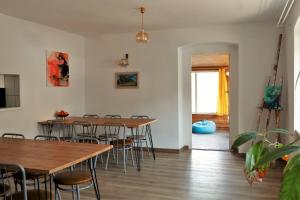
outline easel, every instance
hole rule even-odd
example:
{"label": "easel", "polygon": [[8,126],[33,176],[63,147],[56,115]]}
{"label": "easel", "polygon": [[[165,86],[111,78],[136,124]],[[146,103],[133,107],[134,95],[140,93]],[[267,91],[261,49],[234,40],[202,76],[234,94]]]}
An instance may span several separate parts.
{"label": "easel", "polygon": [[[272,113],[274,113],[275,123],[276,128],[279,128],[280,124],[280,114],[282,110],[281,106],[280,105],[280,101],[282,90],[282,87],[280,92],[280,93],[276,99],[276,105],[275,107],[271,107],[267,105],[263,97],[262,101],[261,106],[258,107],[258,112],[257,125],[256,130],[259,131],[261,130],[261,121],[264,115],[266,115],[266,121],[263,131],[268,131],[269,130],[270,122],[272,115]],[[277,50],[276,59],[276,63],[273,68],[273,73],[272,77],[269,77],[269,80],[267,86],[271,86],[275,87],[276,85],[278,68],[278,64],[280,55],[280,52],[282,40],[282,34],[280,34],[279,37]],[[276,141],[280,142],[280,136],[281,135],[277,134],[276,139]],[[283,78],[281,77],[280,81],[281,87],[283,86]]]}

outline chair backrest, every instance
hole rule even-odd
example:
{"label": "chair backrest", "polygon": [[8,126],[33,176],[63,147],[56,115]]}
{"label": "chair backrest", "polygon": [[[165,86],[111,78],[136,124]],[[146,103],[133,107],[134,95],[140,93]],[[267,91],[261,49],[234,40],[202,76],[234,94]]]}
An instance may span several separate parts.
{"label": "chair backrest", "polygon": [[114,141],[122,139],[126,140],[126,130],[125,132],[126,127],[124,123],[104,123],[103,127],[104,127],[106,137],[109,138],[117,137],[116,138],[116,140],[111,140]]}
{"label": "chair backrest", "polygon": [[74,121],[72,124],[72,126],[73,136],[78,137],[92,137],[94,132],[93,125],[92,123],[85,121]]}
{"label": "chair backrest", "polygon": [[134,119],[150,119],[150,117],[146,115],[133,115],[129,118]]}
{"label": "chair backrest", "polygon": [[97,114],[86,114],[82,116],[85,118],[99,118],[101,117]]}
{"label": "chair backrest", "polygon": [[39,140],[54,141],[60,141],[59,137],[55,136],[45,135],[38,135],[34,137],[34,140]]}
{"label": "chair backrest", "polygon": [[111,115],[113,114],[107,114],[109,115],[105,115],[104,118],[118,118],[116,119],[121,118],[122,118],[121,115],[113,115],[115,114]]}
{"label": "chair backrest", "polygon": [[[80,143],[98,144],[100,144],[100,142],[97,138],[87,137],[77,137],[79,136],[72,138],[71,142]],[[96,157],[92,159],[92,163],[95,168],[96,168],[97,160],[98,156],[96,156]],[[81,167],[82,169],[82,164]]]}
{"label": "chair backrest", "polygon": [[[134,119],[150,119],[150,117],[146,115],[133,115],[129,118]],[[141,129],[139,134],[142,136],[146,136],[147,132],[148,128],[147,130],[147,126],[146,129],[144,125]]]}
{"label": "chair backrest", "polygon": [[15,173],[19,173],[21,177],[21,189],[23,192],[23,199],[25,200],[29,199],[27,197],[27,193],[26,178],[25,169],[20,165],[14,164],[0,163],[0,171],[3,172]]}
{"label": "chair backrest", "polygon": [[4,138],[13,139],[25,139],[25,136],[23,134],[13,133],[5,133],[0,137]]}

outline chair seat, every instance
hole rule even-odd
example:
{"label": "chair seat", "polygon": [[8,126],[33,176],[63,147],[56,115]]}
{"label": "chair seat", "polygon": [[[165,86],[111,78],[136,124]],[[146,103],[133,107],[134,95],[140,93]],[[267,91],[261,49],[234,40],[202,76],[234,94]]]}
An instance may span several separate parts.
{"label": "chair seat", "polygon": [[42,176],[43,176],[44,178],[45,174],[39,172],[33,171],[26,171],[26,179],[31,180],[37,179],[38,178]]}
{"label": "chair seat", "polygon": [[6,195],[10,192],[10,186],[6,184],[2,184],[1,182],[0,187],[0,197],[2,197]]}
{"label": "chair seat", "polygon": [[[40,177],[44,177],[46,175],[44,174],[39,172],[33,171],[26,171],[26,179],[29,180],[34,180]],[[21,180],[22,178],[21,179],[21,175],[20,173],[16,173],[12,176],[17,180]]]}
{"label": "chair seat", "polygon": [[133,136],[127,137],[135,140],[146,140],[146,136],[145,135],[141,135],[137,136],[135,135]]}
{"label": "chair seat", "polygon": [[[47,199],[46,196],[46,192],[44,190],[40,190],[39,192],[36,190],[28,190],[27,193],[28,200],[50,200],[50,192],[47,192]],[[24,195],[22,191],[15,193],[10,197],[8,197],[8,199],[17,200],[22,200],[24,199]]]}
{"label": "chair seat", "polygon": [[109,143],[115,147],[118,147],[129,146],[133,144],[133,140],[130,138],[128,138],[124,140],[122,139],[112,141]]}
{"label": "chair seat", "polygon": [[87,183],[91,181],[92,179],[90,172],[86,171],[73,171],[71,172],[63,172],[56,175],[55,175],[53,180],[56,184],[61,185],[77,185]]}

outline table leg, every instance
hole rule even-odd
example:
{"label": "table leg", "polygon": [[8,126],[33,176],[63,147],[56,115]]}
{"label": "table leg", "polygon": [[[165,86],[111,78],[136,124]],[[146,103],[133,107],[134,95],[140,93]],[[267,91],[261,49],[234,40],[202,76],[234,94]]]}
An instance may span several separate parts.
{"label": "table leg", "polygon": [[92,178],[92,180],[96,196],[97,200],[100,200],[101,199],[99,187],[97,177],[95,166],[93,162],[93,158],[90,158],[88,164],[89,162],[89,167]]}
{"label": "table leg", "polygon": [[[136,148],[135,150],[137,155],[136,157],[137,163],[137,170],[140,171],[141,169],[141,143],[139,139],[137,139]],[[136,128],[136,132],[135,135],[136,133],[136,138],[139,138],[139,128]]]}
{"label": "table leg", "polygon": [[50,179],[49,181],[50,187],[50,200],[52,200],[52,184],[53,178],[53,174],[51,174],[49,175]]}
{"label": "table leg", "polygon": [[153,142],[151,129],[150,125],[148,125],[146,126],[146,130],[148,137],[148,138],[150,142],[151,149],[154,161],[156,159],[155,152],[153,145]]}

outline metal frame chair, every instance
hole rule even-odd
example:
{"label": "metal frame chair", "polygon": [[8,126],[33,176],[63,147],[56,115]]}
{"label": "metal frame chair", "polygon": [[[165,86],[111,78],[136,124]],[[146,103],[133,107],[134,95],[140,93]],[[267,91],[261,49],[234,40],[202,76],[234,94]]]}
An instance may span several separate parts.
{"label": "metal frame chair", "polygon": [[5,171],[9,173],[18,173],[21,175],[21,179],[22,183],[21,188],[22,191],[11,194],[11,196],[9,197],[5,195],[4,194],[4,199],[17,199],[14,197],[18,197],[18,199],[22,199],[26,200],[28,199],[27,192],[26,180],[26,176],[24,168],[20,165],[14,164],[0,163],[0,168],[2,172]]}
{"label": "metal frame chair", "polygon": [[[123,166],[124,172],[125,174],[127,172],[126,167],[126,163],[128,155],[128,150],[130,150],[132,162],[132,165],[135,166],[133,154],[133,141],[131,138],[127,138],[126,135],[126,128],[125,124],[121,123],[105,123],[104,126],[105,132],[108,136],[111,135],[117,136],[116,139],[110,141],[110,144],[113,145],[113,150],[114,158],[116,153],[116,161],[118,166],[118,152],[121,151],[123,152]],[[107,158],[106,168],[107,170],[108,160],[108,159]]]}
{"label": "metal frame chair", "polygon": [[[97,177],[94,171],[92,176],[88,170],[87,171],[87,166],[89,163],[90,167],[89,165],[90,171],[92,167],[94,169],[96,168],[97,160],[97,156],[94,158],[89,160],[88,164],[87,161],[71,167],[71,171],[69,172],[67,171],[56,174],[53,179],[55,186],[55,197],[61,200],[61,196],[59,190],[66,191],[71,191],[74,200],[75,195],[74,193],[76,192],[76,196],[78,200],[80,199],[80,191],[86,189],[87,189],[93,186],[98,185],[97,181]],[[74,137],[71,142],[81,143],[85,143],[100,144],[100,142],[98,139],[89,137]],[[100,191],[96,191],[96,189],[95,188],[96,194],[100,196]],[[66,188],[67,186],[71,186],[71,188]],[[80,186],[80,185],[85,185],[81,187]]]}
{"label": "metal frame chair", "polygon": [[25,139],[25,136],[23,134],[15,133],[3,133],[1,137],[3,138],[12,139]]}
{"label": "metal frame chair", "polygon": [[[104,128],[104,134],[102,134],[98,136],[100,140],[100,141],[104,141],[106,143],[104,144],[108,144],[112,141],[117,139],[118,135],[116,134],[111,134],[111,132],[107,132],[107,129],[106,131],[105,126],[103,126]],[[114,119],[118,119],[122,118],[121,115],[109,114],[107,115],[105,115],[104,118]]]}
{"label": "metal frame chair", "polygon": [[34,140],[39,140],[54,141],[60,141],[59,137],[50,135],[38,135],[34,137]]}
{"label": "metal frame chair", "polygon": [[[142,157],[142,161],[144,159],[143,150],[143,143],[145,143],[147,148],[148,154],[149,156],[150,152],[148,144],[147,137],[150,137],[147,135],[147,131],[146,127],[143,126],[139,133],[139,137],[138,138],[134,135],[132,136],[135,143],[136,143],[140,142],[141,146],[140,144],[142,155],[141,153]],[[145,115],[133,115],[129,118],[134,119],[149,119],[149,116]]]}
{"label": "metal frame chair", "polygon": [[[92,126],[90,130],[92,135],[95,137],[97,137],[97,132],[98,126],[93,124],[90,125]],[[84,117],[82,118],[95,118],[96,119],[101,117],[97,114],[86,114],[82,116]]]}
{"label": "metal frame chair", "polygon": [[57,128],[58,132],[58,136],[60,139],[61,140],[70,139],[70,135],[68,135],[70,132],[70,130],[66,129],[70,127],[65,124],[64,120],[54,119],[56,120],[47,120],[47,122],[44,126],[43,124],[43,131],[44,135],[48,135],[49,136],[53,135],[53,131],[56,130],[55,127]]}
{"label": "metal frame chair", "polygon": [[[35,190],[36,188],[38,192],[42,191],[40,189],[40,184],[45,184],[45,193],[47,193],[47,182],[49,182],[49,179],[47,179],[47,174],[43,174],[38,172],[32,171],[26,171],[26,181],[27,179],[26,185],[31,186],[29,185],[33,185]],[[34,140],[53,141],[60,141],[59,137],[55,136],[47,135],[38,135],[34,137]],[[15,184],[18,183],[16,184],[22,185],[22,181],[20,177],[20,174],[15,174],[14,176]],[[41,178],[45,178],[44,179],[41,183],[40,180]],[[34,181],[32,182],[27,182],[29,181]],[[16,188],[17,190],[17,185]]]}
{"label": "metal frame chair", "polygon": [[75,137],[93,137],[93,129],[94,131],[93,125],[92,123],[85,121],[74,121],[72,124],[72,135],[73,139]]}

